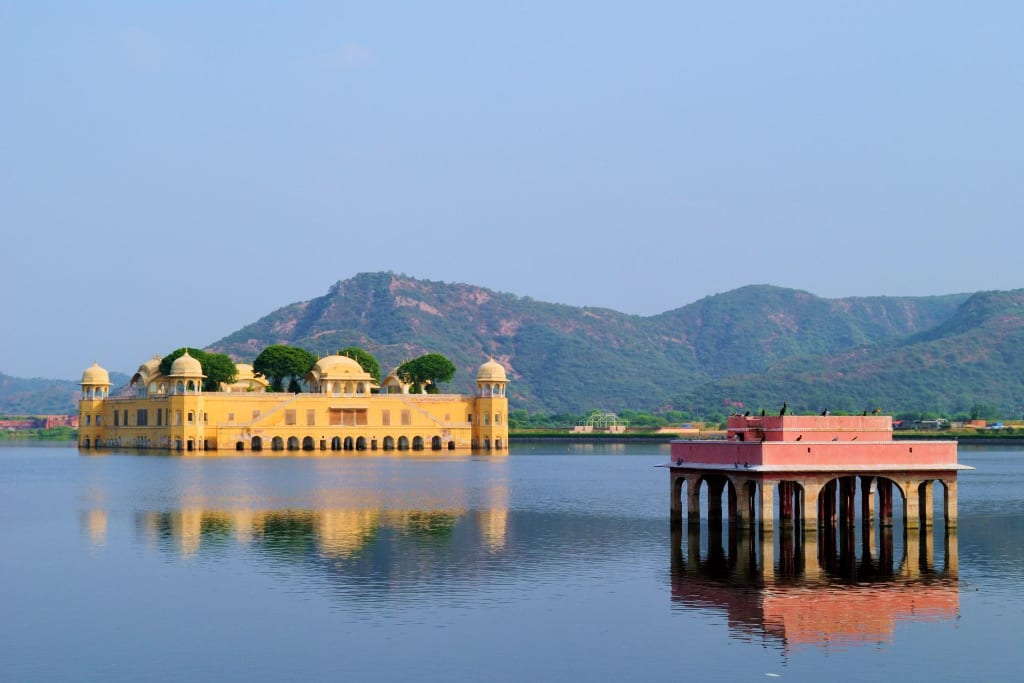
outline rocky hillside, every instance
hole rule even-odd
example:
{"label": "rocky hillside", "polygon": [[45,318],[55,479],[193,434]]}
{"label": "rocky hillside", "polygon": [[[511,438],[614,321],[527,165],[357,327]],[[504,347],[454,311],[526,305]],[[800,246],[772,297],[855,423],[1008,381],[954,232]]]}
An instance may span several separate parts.
{"label": "rocky hillside", "polygon": [[[948,413],[969,411],[973,404],[995,405],[1009,416],[1024,402],[1024,366],[1019,353],[1024,341],[1024,290],[924,297],[881,297],[825,299],[800,291],[758,284],[715,295],[659,315],[644,317],[603,309],[552,304],[463,284],[424,281],[392,273],[365,273],[334,284],[323,296],[281,308],[207,347],[250,362],[263,347],[276,343],[299,345],[322,355],[356,344],[376,355],[386,371],[406,359],[429,351],[449,355],[459,369],[451,389],[464,392],[472,387],[475,368],[491,355],[510,369],[512,405],[532,411],[580,413],[592,408],[653,410],[668,407],[704,414],[728,412],[738,407],[775,410],[785,399],[796,411],[857,410],[880,407],[887,411],[926,410]],[[74,384],[0,377],[0,412],[59,412],[73,409]],[[168,340],[168,352],[182,340]]]}
{"label": "rocky hillside", "polygon": [[675,400],[682,405],[707,406],[726,398],[741,402],[749,408],[776,407],[784,400],[804,411],[829,410],[859,411],[879,407],[888,412],[919,410],[947,414],[968,413],[977,405],[995,406],[1005,418],[1020,416],[1024,399],[1024,289],[1007,292],[982,292],[972,295],[945,320],[927,330],[880,344],[866,345],[830,355],[792,357],[759,374],[735,376],[680,391]]}
{"label": "rocky hillside", "polygon": [[721,399],[708,401],[691,390],[725,378],[765,372],[779,363],[793,359],[820,358],[820,362],[868,347],[878,351],[935,328],[951,319],[968,296],[854,298],[827,300],[804,292],[768,286],[752,286],[706,298],[673,311],[650,317],[633,316],[606,309],[582,308],[546,303],[468,285],[425,281],[389,273],[371,273],[336,283],[323,297],[287,306],[211,345],[211,349],[248,360],[269,343],[295,344],[323,354],[354,343],[370,350],[387,368],[428,350],[449,355],[460,369],[454,388],[464,390],[472,385],[473,370],[490,354],[510,368],[513,401],[520,407],[548,412],[581,412],[593,407],[652,409],[667,405],[706,408],[721,405]]}

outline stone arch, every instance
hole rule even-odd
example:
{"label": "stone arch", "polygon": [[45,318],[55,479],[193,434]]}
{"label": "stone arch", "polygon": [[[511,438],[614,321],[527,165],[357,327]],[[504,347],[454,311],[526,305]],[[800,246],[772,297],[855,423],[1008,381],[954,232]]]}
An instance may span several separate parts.
{"label": "stone arch", "polygon": [[417,451],[424,450],[424,440],[422,436],[417,435],[413,438],[412,443],[412,449]]}
{"label": "stone arch", "polygon": [[690,523],[697,524],[701,518],[707,519],[710,524],[721,524],[723,516],[723,495],[728,494],[729,508],[733,509],[738,496],[734,483],[728,476],[716,473],[698,475],[693,481],[688,494],[691,500],[687,503],[691,518]]}
{"label": "stone arch", "polygon": [[330,449],[333,451],[340,451],[342,447],[341,437],[335,435],[331,440],[331,444]]}
{"label": "stone arch", "polygon": [[398,438],[397,446],[398,450],[403,451],[409,449],[409,441],[407,437],[403,435]]}
{"label": "stone arch", "polygon": [[[725,492],[728,506],[729,523],[748,528],[752,528],[754,520],[759,519],[759,486],[763,486],[766,482],[759,482],[728,475],[726,490]],[[769,486],[773,483],[768,481]]]}
{"label": "stone arch", "polygon": [[343,443],[343,450],[348,451],[354,450],[354,442],[353,437],[349,436],[345,436]]}
{"label": "stone arch", "polygon": [[299,450],[300,446],[299,440],[297,436],[289,436],[287,443],[287,449],[290,451],[295,451]]}
{"label": "stone arch", "polygon": [[447,448],[450,452],[451,451],[455,450],[456,446],[455,441],[453,440],[449,440],[447,444]]}
{"label": "stone arch", "polygon": [[366,450],[367,446],[367,439],[363,436],[361,436],[356,439],[356,451],[361,451]]}
{"label": "stone arch", "polygon": [[431,440],[431,450],[437,451],[442,449],[442,440],[440,436],[434,436]]}
{"label": "stone arch", "polygon": [[384,451],[389,451],[395,449],[395,442],[393,436],[384,436],[382,446]]}
{"label": "stone arch", "polygon": [[847,488],[852,477],[846,476],[833,476],[823,483],[817,502],[819,526],[827,531],[835,528],[840,519],[840,513],[846,518],[853,504],[850,500],[851,490],[855,496],[855,489]]}
{"label": "stone arch", "polygon": [[276,451],[280,451],[284,450],[284,441],[282,437],[278,436],[274,436],[271,441],[271,450]]}
{"label": "stone arch", "polygon": [[796,528],[802,528],[802,520],[806,518],[805,507],[807,503],[803,483],[797,480],[784,479],[775,482],[774,502],[778,512],[778,518],[781,525],[786,526],[792,525]]}
{"label": "stone arch", "polygon": [[238,451],[244,451],[245,447],[244,441],[238,440],[235,445],[235,450]]}
{"label": "stone arch", "polygon": [[[938,527],[937,521],[942,520],[944,527],[949,525],[949,514],[955,516],[956,512],[957,486],[956,482],[939,477],[935,477],[918,482],[916,488],[917,501],[916,512],[921,528]],[[936,488],[936,482],[942,485]],[[912,512],[914,506],[910,505]]]}
{"label": "stone arch", "polygon": [[251,440],[251,444],[250,446],[251,450],[257,452],[262,450],[262,438],[258,436],[254,436]]}
{"label": "stone arch", "polygon": [[687,477],[681,475],[677,475],[672,479],[671,486],[671,499],[673,502],[678,501],[677,504],[681,505],[685,491],[686,491]]}
{"label": "stone arch", "polygon": [[315,448],[315,444],[314,439],[310,436],[305,436],[302,441],[302,450],[307,451],[313,451]]}

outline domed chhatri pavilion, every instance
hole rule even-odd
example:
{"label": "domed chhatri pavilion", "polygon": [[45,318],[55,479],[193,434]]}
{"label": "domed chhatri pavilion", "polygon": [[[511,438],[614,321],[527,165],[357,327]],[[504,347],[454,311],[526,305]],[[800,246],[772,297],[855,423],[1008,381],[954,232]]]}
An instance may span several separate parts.
{"label": "domed chhatri pavilion", "polygon": [[378,386],[371,375],[350,357],[334,355],[319,359],[306,377],[307,393],[269,393],[269,383],[248,364],[237,364],[237,380],[215,392],[205,391],[201,362],[186,352],[173,362],[168,375],[161,374],[159,355],[141,364],[131,380],[128,395],[111,396],[109,373],[96,363],[83,372],[79,408],[79,448],[150,448],[180,451],[303,452],[461,450],[506,451],[508,439],[507,375],[503,366],[492,358],[478,368],[475,394],[412,394],[393,370]]}

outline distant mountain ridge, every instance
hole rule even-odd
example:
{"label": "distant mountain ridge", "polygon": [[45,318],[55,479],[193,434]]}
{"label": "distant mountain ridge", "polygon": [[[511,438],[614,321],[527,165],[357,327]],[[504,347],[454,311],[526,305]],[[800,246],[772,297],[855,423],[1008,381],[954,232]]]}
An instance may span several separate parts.
{"label": "distant mountain ridge", "polygon": [[968,412],[976,405],[995,406],[1007,417],[1020,415],[1024,404],[1024,302],[1024,289],[1005,292],[980,292],[970,296],[950,317],[932,328],[885,344],[857,348],[832,356],[793,357],[758,376],[736,376],[692,388],[681,400],[702,404],[720,396],[743,396],[746,405],[772,405],[781,398],[808,410],[825,409],[853,411],[882,407],[886,410],[918,410],[950,414]]}
{"label": "distant mountain ridge", "polygon": [[[34,415],[71,414],[77,412],[77,402],[80,391],[79,381],[73,380],[30,378],[18,378],[0,373],[0,413],[10,415]],[[117,373],[110,373],[111,381],[116,384],[128,382],[129,376]]]}
{"label": "distant mountain ridge", "polygon": [[[509,368],[511,405],[532,411],[580,413],[591,408],[655,410],[670,407],[702,414],[730,411],[738,406],[773,409],[786,399],[794,410],[808,412],[823,409],[857,411],[875,405],[888,411],[927,410],[953,413],[983,402],[1012,412],[1020,405],[1024,362],[1017,360],[1024,336],[1024,290],[917,297],[854,297],[828,300],[803,291],[756,284],[709,297],[647,318],[606,309],[548,303],[469,285],[422,280],[388,272],[360,274],[332,285],[324,296],[282,307],[207,347],[250,362],[263,347],[275,343],[299,345],[321,355],[358,344],[377,356],[385,371],[416,355],[435,351],[450,357],[459,369],[451,390],[462,391],[472,388],[475,369],[491,355]],[[0,411],[6,412],[6,392],[0,382]],[[169,352],[182,340],[167,340]]]}
{"label": "distant mountain ridge", "polygon": [[[268,343],[288,343],[326,354],[351,343],[365,347],[388,368],[423,352],[436,351],[451,357],[460,370],[455,382],[459,391],[471,387],[473,370],[489,355],[510,369],[512,404],[531,410],[578,413],[593,407],[652,409],[669,406],[703,412],[758,396],[759,375],[796,358],[824,365],[828,359],[863,348],[881,350],[949,322],[971,295],[963,294],[923,297],[862,297],[826,300],[806,292],[758,284],[711,296],[657,316],[642,317],[605,309],[547,303],[469,285],[420,280],[392,273],[364,273],[333,285],[325,296],[287,306],[212,344],[210,349],[249,359]],[[696,389],[734,378],[752,387],[729,387],[729,396],[714,397]]]}

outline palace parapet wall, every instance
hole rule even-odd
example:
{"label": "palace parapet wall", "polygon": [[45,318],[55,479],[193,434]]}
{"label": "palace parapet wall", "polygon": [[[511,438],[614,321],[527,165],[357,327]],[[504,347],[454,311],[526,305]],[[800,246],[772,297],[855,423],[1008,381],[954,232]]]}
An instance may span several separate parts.
{"label": "palace parapet wall", "polygon": [[893,468],[915,470],[957,467],[957,443],[952,441],[893,441],[891,416],[770,416],[760,417],[734,416],[729,418],[726,440],[673,441],[671,448],[673,462],[690,466],[707,466],[729,468],[764,468],[781,471],[831,469],[843,470]]}

